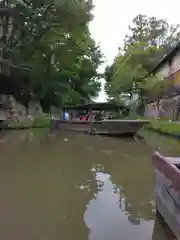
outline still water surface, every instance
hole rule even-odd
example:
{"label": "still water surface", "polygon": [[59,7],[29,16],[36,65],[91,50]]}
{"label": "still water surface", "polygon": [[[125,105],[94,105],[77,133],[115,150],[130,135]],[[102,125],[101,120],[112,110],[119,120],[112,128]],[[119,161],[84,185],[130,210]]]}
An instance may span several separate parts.
{"label": "still water surface", "polygon": [[166,240],[163,228],[160,224],[155,215],[153,188],[151,165],[151,157],[152,147],[143,141],[137,142],[132,139],[120,139],[108,138],[97,136],[91,136],[69,132],[59,132],[58,134],[48,133],[41,130],[34,131],[13,131],[1,136],[0,145],[0,191],[1,195],[0,200],[0,240],[58,240],[62,239],[67,240],[132,240]]}

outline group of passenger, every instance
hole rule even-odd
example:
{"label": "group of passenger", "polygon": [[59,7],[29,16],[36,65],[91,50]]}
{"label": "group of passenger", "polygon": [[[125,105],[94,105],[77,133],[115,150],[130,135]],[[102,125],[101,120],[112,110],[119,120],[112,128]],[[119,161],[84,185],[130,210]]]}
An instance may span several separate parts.
{"label": "group of passenger", "polygon": [[[89,112],[85,112],[87,113],[82,113],[78,114],[77,118],[75,119],[77,120],[86,121],[90,120],[90,116],[91,117]],[[92,119],[96,121],[102,121],[100,120],[110,119],[110,117],[106,118],[103,114],[99,113],[96,113],[92,115]],[[64,113],[64,120],[69,121],[69,120],[73,120],[73,118],[66,110]]]}

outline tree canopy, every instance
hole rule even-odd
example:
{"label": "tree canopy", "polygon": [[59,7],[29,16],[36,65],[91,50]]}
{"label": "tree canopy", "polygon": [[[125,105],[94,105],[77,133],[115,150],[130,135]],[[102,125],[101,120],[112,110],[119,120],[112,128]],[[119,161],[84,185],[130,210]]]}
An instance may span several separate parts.
{"label": "tree canopy", "polygon": [[117,54],[112,65],[107,67],[105,71],[105,76],[106,84],[105,89],[110,99],[121,100],[125,96],[131,99],[135,91],[138,95],[139,103],[144,105],[147,99],[153,98],[157,98],[161,95],[165,85],[167,86],[168,82],[167,79],[162,82],[158,77],[149,75],[152,70],[160,59],[171,49],[179,42],[180,33],[180,29],[179,25],[169,25],[167,21],[153,17],[149,17],[140,14],[133,19],[133,23],[129,28],[129,34],[125,36],[124,45],[119,50],[118,56]]}
{"label": "tree canopy", "polygon": [[92,18],[91,11],[93,7],[92,1],[80,0],[70,0],[66,1],[62,0],[11,0],[11,2],[6,0],[5,6],[13,12],[4,24],[4,29],[8,29],[8,33],[3,40],[4,44],[3,55],[1,59],[3,63],[3,72],[11,78],[15,79],[16,84],[19,85],[19,92],[14,88],[13,96],[26,105],[32,99],[40,101],[44,110],[47,112],[51,105],[58,106],[70,103],[79,103],[87,101],[92,97],[96,97],[100,89],[100,83],[99,81],[100,75],[97,70],[102,61],[102,55],[99,46],[96,45],[89,31],[88,25]]}

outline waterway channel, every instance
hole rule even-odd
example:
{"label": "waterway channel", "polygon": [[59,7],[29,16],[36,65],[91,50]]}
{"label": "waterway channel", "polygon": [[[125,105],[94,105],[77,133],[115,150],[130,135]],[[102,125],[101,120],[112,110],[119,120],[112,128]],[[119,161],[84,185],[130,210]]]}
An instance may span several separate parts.
{"label": "waterway channel", "polygon": [[[165,139],[160,141],[156,135],[150,134],[149,143],[142,140],[110,138],[98,136],[90,136],[83,134],[68,132],[51,133],[47,130],[31,130],[27,131],[14,131],[7,133],[1,133],[0,146],[0,215],[0,240],[61,240],[129,240],[166,240],[164,228],[156,217],[153,190],[151,163],[151,153],[156,148],[168,151],[172,154],[180,155],[179,142],[167,144],[169,140]],[[164,145],[159,143],[164,141]],[[171,146],[169,150],[166,146]]]}

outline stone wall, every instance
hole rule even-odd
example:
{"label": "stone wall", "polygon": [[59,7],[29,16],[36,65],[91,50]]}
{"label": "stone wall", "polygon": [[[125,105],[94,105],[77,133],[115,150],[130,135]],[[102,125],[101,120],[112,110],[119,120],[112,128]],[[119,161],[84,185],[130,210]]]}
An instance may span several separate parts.
{"label": "stone wall", "polygon": [[31,116],[32,115],[36,117],[41,116],[44,114],[40,105],[38,102],[31,101],[29,104],[28,108],[28,112]]}
{"label": "stone wall", "polygon": [[149,118],[154,118],[155,119],[159,117],[159,113],[158,109],[157,102],[155,102],[147,104],[146,108],[145,109],[145,114],[144,115]]}
{"label": "stone wall", "polygon": [[[0,118],[4,118],[4,116],[6,116],[5,118],[17,117],[20,119],[24,119],[24,117],[27,117],[27,111],[26,107],[18,102],[11,96],[4,95],[0,95]],[[44,114],[41,108],[39,103],[31,101],[29,104],[28,109],[28,114],[33,116],[36,117],[41,116]]]}
{"label": "stone wall", "polygon": [[[178,112],[178,110],[180,106],[180,95],[177,96],[169,98],[165,98],[161,99],[159,103],[156,102],[150,103],[146,106],[145,112],[145,116],[147,117],[156,119],[157,118],[164,119],[168,119],[175,120]],[[179,118],[177,119],[180,119],[180,115]]]}

